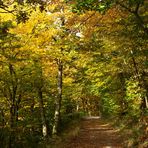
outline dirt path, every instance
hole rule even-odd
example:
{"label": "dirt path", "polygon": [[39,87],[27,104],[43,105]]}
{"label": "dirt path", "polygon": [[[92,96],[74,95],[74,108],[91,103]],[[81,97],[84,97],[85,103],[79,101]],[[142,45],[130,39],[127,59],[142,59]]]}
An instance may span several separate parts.
{"label": "dirt path", "polygon": [[79,134],[78,135],[78,136],[71,139],[69,141],[66,145],[68,145],[64,148],[122,148],[121,143],[122,143],[122,139],[120,136],[118,131],[114,129],[113,128],[113,127],[101,119],[95,118],[86,118],[84,119],[83,119]]}

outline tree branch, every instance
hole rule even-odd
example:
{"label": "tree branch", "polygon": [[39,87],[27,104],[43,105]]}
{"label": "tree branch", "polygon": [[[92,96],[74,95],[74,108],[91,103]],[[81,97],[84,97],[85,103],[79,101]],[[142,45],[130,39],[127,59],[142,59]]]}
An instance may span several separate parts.
{"label": "tree branch", "polygon": [[135,13],[138,13],[138,11],[140,7],[140,3],[141,2],[137,3],[137,5],[135,9]]}
{"label": "tree branch", "polygon": [[140,4],[142,3],[138,2],[135,8],[135,10],[133,10],[129,7],[125,5],[118,1],[116,1],[116,4],[127,10],[127,11],[131,13],[136,17],[137,21],[137,22],[139,25],[148,36],[148,28],[143,24],[145,24],[138,12],[140,7]]}
{"label": "tree branch", "polygon": [[13,14],[14,10],[11,10],[11,11],[7,9],[9,7],[5,6],[0,6],[1,9],[7,12],[0,12],[1,13],[12,13],[14,16],[14,12]]}

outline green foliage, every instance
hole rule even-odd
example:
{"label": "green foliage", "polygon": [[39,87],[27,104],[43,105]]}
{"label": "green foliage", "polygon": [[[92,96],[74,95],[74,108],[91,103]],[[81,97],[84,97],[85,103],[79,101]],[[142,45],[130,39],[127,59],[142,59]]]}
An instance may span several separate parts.
{"label": "green foliage", "polygon": [[84,112],[75,112],[71,113],[63,115],[61,120],[60,127],[60,131],[62,134],[62,131],[66,129],[73,121],[80,121],[81,119],[85,114]]}
{"label": "green foliage", "polygon": [[[43,117],[46,121],[48,129],[48,135],[52,137],[52,128],[55,122],[54,115],[56,107],[55,102],[58,96],[57,82],[58,68],[58,62],[61,61],[63,66],[62,87],[62,98],[60,111],[61,115],[60,132],[62,132],[71,121],[78,120],[85,115],[101,115],[107,117],[118,116],[118,119],[125,121],[127,126],[134,125],[133,132],[135,136],[134,139],[138,138],[145,134],[146,123],[144,122],[143,117],[147,116],[146,112],[147,108],[143,106],[143,98],[147,97],[148,90],[147,57],[147,38],[145,30],[145,19],[147,15],[142,1],[136,0],[128,0],[123,2],[123,7],[120,0],[116,1],[104,0],[106,1],[90,0],[83,1],[79,0],[74,3],[73,12],[79,12],[80,15],[71,12],[69,6],[55,1],[51,5],[47,5],[42,1],[21,1],[11,4],[7,7],[6,3],[1,2],[0,7],[1,16],[0,25],[0,106],[2,110],[0,113],[0,121],[3,121],[0,125],[0,137],[3,145],[8,144],[12,140],[11,146],[18,145],[16,146],[35,147],[42,142]],[[139,3],[141,15],[137,17],[133,11]],[[142,22],[136,21],[139,17]],[[116,4],[116,7],[110,7]],[[46,6],[47,10],[43,11]],[[128,11],[125,12],[122,8]],[[79,36],[76,34],[82,34]]]}
{"label": "green foliage", "polygon": [[1,36],[0,34],[0,39],[4,39],[4,35],[5,37],[8,33],[9,29],[13,27],[12,22],[11,20],[7,20],[9,21],[1,22],[0,23],[0,32]]}
{"label": "green foliage", "polygon": [[127,84],[126,99],[127,105],[128,103],[127,111],[129,116],[135,118],[139,118],[141,113],[141,110],[140,110],[142,99],[144,95],[144,93],[141,89],[139,85],[139,82],[136,81],[132,79],[131,79],[126,82]]}
{"label": "green foliage", "polygon": [[95,0],[84,0],[86,1],[81,0],[77,0],[75,5],[73,5],[73,12],[78,12],[76,13],[84,12],[88,10],[89,10],[93,11],[91,10],[99,11],[100,13],[104,13],[110,6],[111,5],[111,1],[109,0],[103,1],[99,0],[101,1]]}
{"label": "green foliage", "polygon": [[112,96],[104,96],[104,98],[102,100],[102,106],[103,104],[102,113],[104,117],[105,117],[109,116],[107,117],[111,116],[109,117],[117,115],[120,107],[118,107],[120,106],[116,104],[115,100],[112,99],[114,98],[109,98]]}

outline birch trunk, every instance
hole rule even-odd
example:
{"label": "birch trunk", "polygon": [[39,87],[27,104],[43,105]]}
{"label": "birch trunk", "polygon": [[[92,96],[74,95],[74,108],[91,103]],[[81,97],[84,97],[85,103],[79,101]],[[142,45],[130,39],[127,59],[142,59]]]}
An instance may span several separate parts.
{"label": "birch trunk", "polygon": [[47,126],[46,121],[44,108],[43,101],[43,96],[42,91],[40,88],[38,91],[39,99],[39,103],[41,116],[42,124],[42,134],[44,138],[46,138],[48,134]]}
{"label": "birch trunk", "polygon": [[61,107],[62,93],[62,80],[63,66],[61,60],[58,60],[58,87],[57,85],[58,89],[58,95],[55,100],[55,110],[54,119],[53,132],[52,130],[53,135],[56,135],[58,133],[58,129],[60,118],[60,111]]}

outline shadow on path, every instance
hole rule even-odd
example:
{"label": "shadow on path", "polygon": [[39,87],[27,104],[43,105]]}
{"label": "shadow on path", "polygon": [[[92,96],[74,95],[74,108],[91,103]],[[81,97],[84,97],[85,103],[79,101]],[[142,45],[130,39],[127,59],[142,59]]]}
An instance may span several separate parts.
{"label": "shadow on path", "polygon": [[119,133],[120,132],[116,130],[108,123],[107,123],[104,121],[99,117],[86,117],[84,118],[83,118],[80,130],[78,136],[73,138],[69,140],[65,147],[66,148],[122,148],[121,143],[122,145],[122,139]]}

